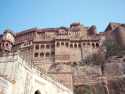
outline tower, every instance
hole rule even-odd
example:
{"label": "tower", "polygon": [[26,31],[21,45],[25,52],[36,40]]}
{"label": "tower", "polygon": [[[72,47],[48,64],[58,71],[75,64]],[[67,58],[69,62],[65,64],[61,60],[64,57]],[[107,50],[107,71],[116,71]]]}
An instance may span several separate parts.
{"label": "tower", "polygon": [[9,30],[5,30],[5,31],[2,37],[0,45],[0,48],[2,52],[10,52],[11,51],[15,41],[15,35]]}

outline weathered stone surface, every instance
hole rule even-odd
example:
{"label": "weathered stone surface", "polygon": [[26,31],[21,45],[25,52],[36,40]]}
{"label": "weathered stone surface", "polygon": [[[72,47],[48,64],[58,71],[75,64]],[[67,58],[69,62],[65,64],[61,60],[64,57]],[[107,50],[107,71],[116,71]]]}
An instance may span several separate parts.
{"label": "weathered stone surface", "polygon": [[103,84],[99,83],[98,84],[92,85],[84,85],[77,87],[75,87],[75,94],[108,94],[106,90],[106,89]]}
{"label": "weathered stone surface", "polygon": [[108,77],[118,76],[123,75],[124,75],[125,71],[125,60],[124,62],[125,56],[124,55],[122,56],[115,56],[109,57],[109,58],[105,64],[104,65],[104,75]]}
{"label": "weathered stone surface", "polygon": [[97,82],[98,79],[102,74],[100,66],[96,66],[92,65],[94,66],[86,65],[84,66],[78,66],[74,68],[74,72],[73,76],[74,80],[74,85],[81,85],[90,84],[96,82]]}
{"label": "weathered stone surface", "polygon": [[112,80],[108,81],[109,94],[125,94],[125,78],[119,78],[121,79]]}
{"label": "weathered stone surface", "polygon": [[125,64],[119,63],[108,63],[106,64],[105,64],[104,68],[104,72],[105,76],[110,77],[115,76],[119,76],[124,74]]}

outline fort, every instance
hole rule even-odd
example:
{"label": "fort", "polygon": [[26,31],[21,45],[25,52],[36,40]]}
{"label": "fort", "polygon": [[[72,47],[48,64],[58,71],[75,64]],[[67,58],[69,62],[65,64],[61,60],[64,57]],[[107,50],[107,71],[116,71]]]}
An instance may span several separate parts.
{"label": "fort", "polygon": [[[72,93],[74,86],[81,85],[86,80],[80,80],[77,74],[76,76],[73,67],[76,64],[81,64],[86,63],[85,59],[92,56],[94,54],[99,53],[99,54],[103,52],[104,51],[103,47],[103,43],[104,41],[109,39],[116,40],[120,45],[125,46],[125,24],[115,23],[111,23],[109,24],[104,32],[97,32],[96,30],[96,26],[92,25],[94,26],[88,27],[84,26],[78,22],[74,22],[76,23],[72,23],[69,27],[49,28],[37,29],[39,28],[34,28],[19,32],[14,33],[13,31],[9,30],[5,30],[5,32],[4,33],[0,35],[0,57],[5,59],[4,60],[5,61],[1,61],[3,59],[0,59],[0,61],[1,62],[5,62],[5,64],[4,66],[1,65],[0,72],[4,71],[11,66],[9,63],[8,59],[6,59],[5,58],[7,54],[9,56],[10,53],[13,54],[18,52],[17,57],[19,56],[20,59],[25,61],[24,65],[19,63],[20,65],[25,67],[25,63],[28,66],[34,66],[38,68],[40,73],[41,72],[44,74],[46,74],[52,78],[57,79],[53,81],[58,81],[60,84],[57,85],[54,92],[56,92],[56,88],[57,90],[59,85],[59,88],[62,83],[63,84],[62,86],[64,90],[67,94],[73,94]],[[25,74],[23,78],[28,80],[24,82],[30,85],[31,81],[29,79],[34,77],[33,75],[38,76],[38,81],[36,83],[34,80],[36,79],[31,79],[36,85],[37,87],[38,82],[42,83],[43,83],[41,79],[45,79],[42,75],[43,78],[40,78],[39,75],[34,74],[36,73],[30,69],[33,69],[29,67],[28,71],[30,71],[30,74],[27,78]],[[15,74],[12,72],[10,73],[9,69],[6,75],[5,73],[4,76],[6,76],[10,74],[13,75],[17,75],[10,78],[16,77],[18,80],[17,79],[17,83],[19,79],[18,77],[21,77],[21,73]],[[22,89],[23,92],[25,91],[29,93],[19,93],[18,94],[38,94],[36,93],[30,93],[29,92],[31,88],[25,90]],[[95,66],[98,70],[99,75],[101,75],[101,69]],[[22,83],[24,87],[25,87],[23,80],[18,83],[18,85]],[[54,85],[58,83],[54,82],[51,87],[55,87]],[[46,83],[47,85],[51,84],[52,79],[51,81]],[[40,91],[42,92],[41,86],[38,85]],[[33,92],[38,89],[36,89],[34,85],[32,88],[35,88]],[[60,91],[61,93],[59,94],[66,94],[62,91]],[[6,69],[3,68],[7,65]],[[18,93],[11,93],[13,94],[17,94]],[[51,94],[49,93],[44,93],[47,94]],[[12,82],[15,80],[11,80]],[[52,94],[56,94],[58,93],[54,93]],[[4,64],[4,63],[1,63],[0,64]],[[17,61],[12,61],[15,62]],[[19,69],[18,72],[20,71]],[[23,70],[26,71],[28,70]],[[2,73],[0,74],[3,75]]]}

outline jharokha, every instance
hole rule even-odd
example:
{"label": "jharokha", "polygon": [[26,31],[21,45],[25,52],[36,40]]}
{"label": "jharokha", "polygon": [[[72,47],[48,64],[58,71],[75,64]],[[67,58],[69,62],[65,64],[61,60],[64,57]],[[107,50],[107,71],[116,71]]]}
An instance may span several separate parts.
{"label": "jharokha", "polygon": [[104,49],[103,46],[103,42],[107,39],[111,38],[116,41],[121,45],[125,46],[125,24],[115,23],[110,23],[107,27],[104,32],[102,32],[96,31],[96,26],[87,27],[77,22],[76,23],[72,23],[69,27],[49,28],[42,28],[44,29],[34,28],[30,29],[19,32],[14,32],[10,30],[5,30],[5,32],[4,33],[0,35],[0,56],[5,55],[3,54],[8,53],[19,52],[21,57],[25,60],[28,64],[36,66],[40,68],[43,73],[44,70],[44,73],[50,75],[56,79],[61,83],[67,87],[71,89],[73,89],[74,85],[78,86],[77,85],[81,83],[75,79],[73,71],[72,66],[76,64],[80,64],[84,62],[84,59],[88,58],[90,56],[95,53],[102,53]]}

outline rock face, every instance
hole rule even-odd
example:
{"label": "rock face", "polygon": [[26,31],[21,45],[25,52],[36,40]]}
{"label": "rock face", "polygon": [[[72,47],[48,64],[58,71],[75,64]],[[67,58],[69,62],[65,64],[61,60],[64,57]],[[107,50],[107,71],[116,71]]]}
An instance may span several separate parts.
{"label": "rock face", "polygon": [[85,84],[83,85],[87,84],[90,84],[94,82],[98,79],[98,77],[102,75],[101,68],[98,66],[94,66],[86,65],[84,66],[78,66],[74,68],[74,73],[73,71],[74,75],[73,73],[74,85],[76,86]]}
{"label": "rock face", "polygon": [[[93,66],[87,65],[89,66],[84,66],[80,69],[79,67],[78,71],[79,73],[80,74],[76,73],[77,75],[76,77],[76,74],[74,78],[78,78],[73,82],[77,82],[75,86],[75,90],[74,88],[75,94],[125,94],[125,55],[121,56],[113,56],[108,59],[107,60],[104,65],[103,68],[104,73],[102,75],[101,68],[100,66]],[[79,83],[79,87],[78,85]]]}
{"label": "rock face", "polygon": [[[98,84],[94,85],[86,85],[74,88],[76,89],[76,92],[74,93],[78,94],[108,94],[104,86],[102,85],[104,84]],[[85,93],[83,93],[83,92],[84,92]]]}
{"label": "rock face", "polygon": [[125,56],[113,56],[109,58],[106,63],[104,67],[104,74],[107,78],[107,85],[109,94],[125,94],[125,63],[124,59],[125,61]]}
{"label": "rock face", "polygon": [[124,75],[125,71],[125,63],[124,59],[125,61],[125,56],[113,56],[111,57],[107,60],[107,61],[104,66],[104,75],[107,77],[119,76]]}
{"label": "rock face", "polygon": [[108,81],[109,94],[125,94],[125,77],[117,79],[116,80],[112,80]]}

